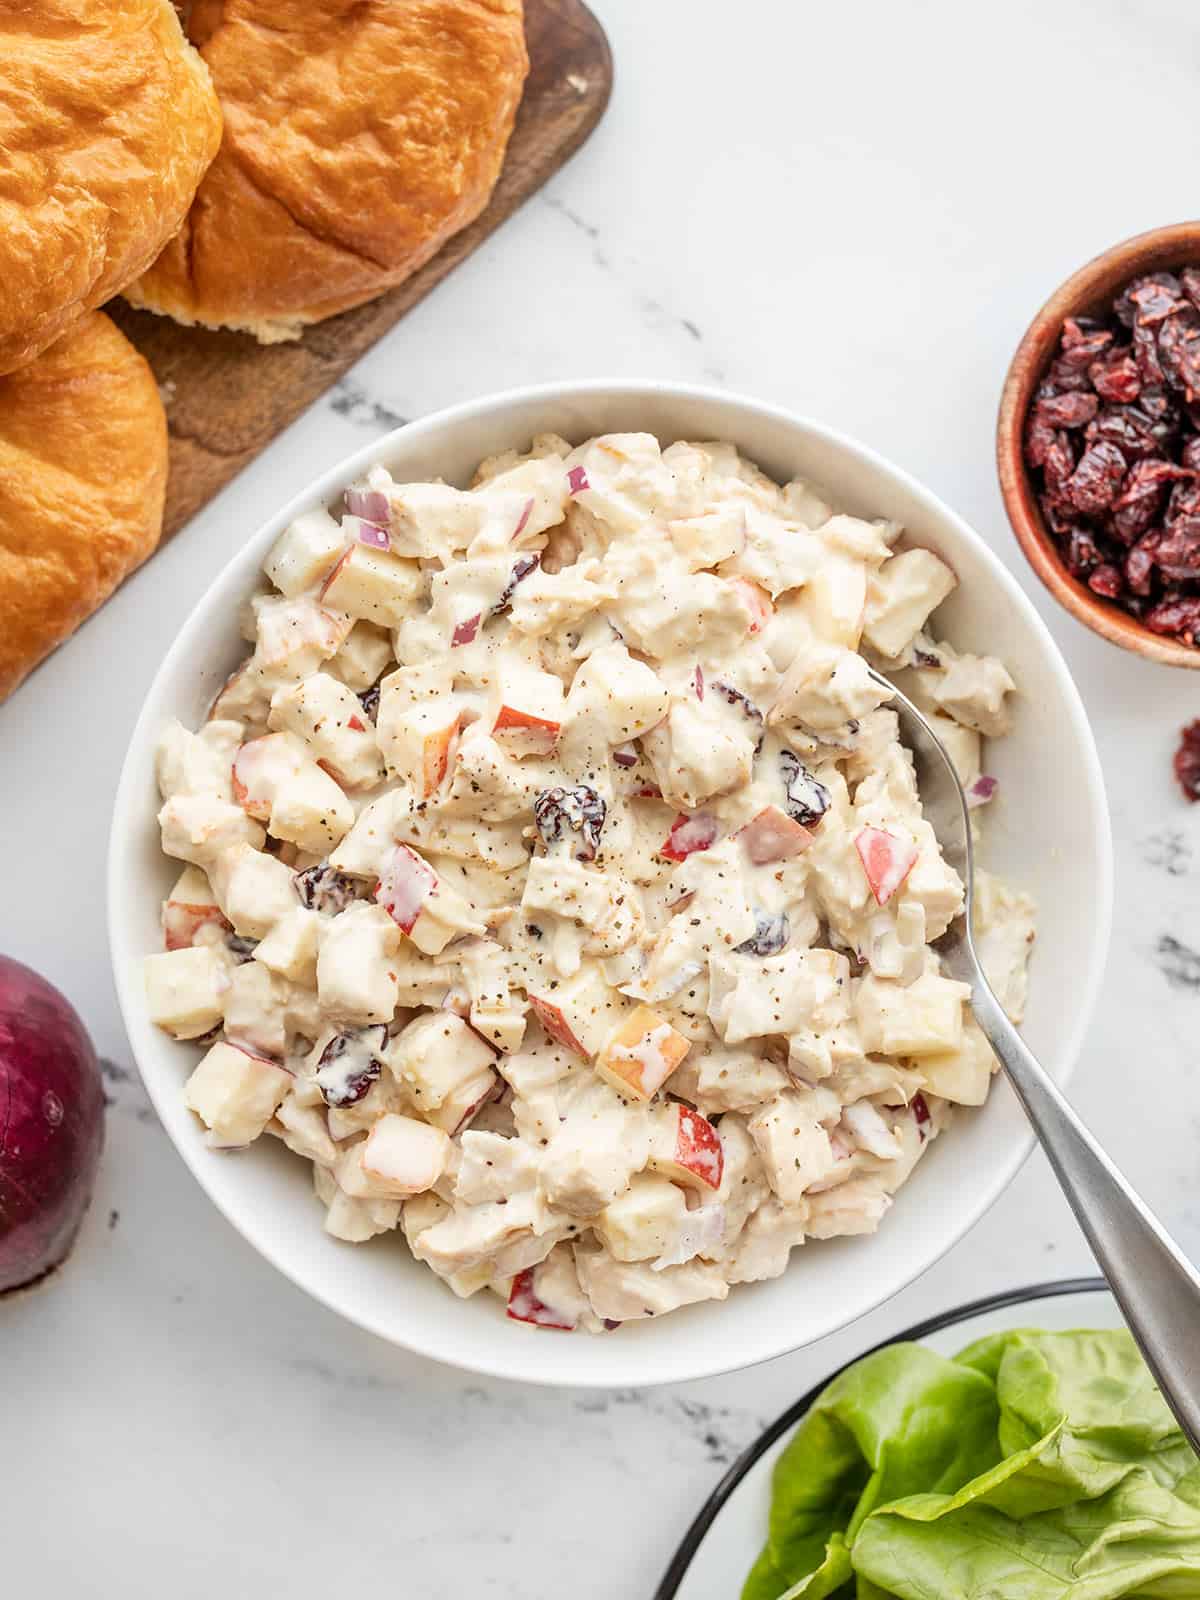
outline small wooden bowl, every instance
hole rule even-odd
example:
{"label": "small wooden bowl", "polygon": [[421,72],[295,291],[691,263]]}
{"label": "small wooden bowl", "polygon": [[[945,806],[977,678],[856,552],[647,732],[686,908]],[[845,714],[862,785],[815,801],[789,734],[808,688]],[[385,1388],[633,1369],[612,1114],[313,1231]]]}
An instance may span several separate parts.
{"label": "small wooden bowl", "polygon": [[1162,664],[1200,670],[1200,649],[1154,633],[1116,605],[1103,599],[1068,573],[1038,505],[1035,487],[1023,456],[1024,425],[1034,392],[1056,354],[1065,318],[1069,316],[1107,314],[1118,291],[1133,278],[1157,270],[1176,270],[1187,264],[1200,265],[1200,223],[1196,221],[1155,229],[1127,240],[1102,253],[1070,277],[1040,309],[1017,348],[1002,391],[997,430],[997,463],[1002,494],[1009,519],[1026,557],[1047,589],[1071,615],[1108,641]]}

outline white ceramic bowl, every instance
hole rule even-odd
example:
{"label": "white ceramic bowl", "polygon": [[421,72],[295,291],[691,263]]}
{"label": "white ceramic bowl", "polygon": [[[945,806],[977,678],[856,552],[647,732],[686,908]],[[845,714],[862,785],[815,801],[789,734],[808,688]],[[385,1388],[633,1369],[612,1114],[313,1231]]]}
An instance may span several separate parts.
{"label": "white ceramic bowl", "polygon": [[511,1322],[493,1295],[459,1300],[392,1235],[352,1247],[327,1237],[310,1191],[310,1167],[267,1138],[242,1157],[210,1152],[180,1093],[195,1052],[171,1041],[146,1021],[139,958],[160,946],[159,909],[178,868],[159,852],[152,753],[160,728],[172,714],[191,727],[200,723],[217,688],[245,651],[236,620],[274,537],[301,510],[337,501],[344,486],[379,460],[399,479],[467,482],[479,459],[553,430],[574,441],[611,430],[653,430],[665,444],[678,438],[730,440],[780,482],[800,474],[822,486],[840,509],[901,520],[910,540],[941,552],[962,582],[937,619],[952,643],[1003,657],[1021,690],[1013,733],[988,758],[1001,786],[989,812],[985,860],[1039,898],[1040,928],[1025,1037],[1060,1082],[1074,1064],[1102,971],[1111,917],[1111,842],[1101,772],[1083,708],[1056,646],[1017,584],[969,527],[916,482],[862,446],[787,412],[715,391],[653,384],[587,382],[518,390],[460,406],[416,422],[368,446],[305,488],[252,538],[201,598],[156,675],[134,732],[116,798],[109,864],[110,935],[117,987],[134,1054],[161,1120],[194,1174],[227,1219],[275,1266],[330,1308],[399,1345],[474,1371],[544,1384],[627,1386],[703,1377],[775,1357],[839,1329],[893,1295],[955,1243],[997,1198],[1031,1149],[1032,1137],[1007,1086],[998,1083],[982,1112],[964,1114],[919,1167],[876,1236],[809,1245],[779,1280],[737,1288],[725,1303],[698,1306],[603,1337],[551,1334]]}

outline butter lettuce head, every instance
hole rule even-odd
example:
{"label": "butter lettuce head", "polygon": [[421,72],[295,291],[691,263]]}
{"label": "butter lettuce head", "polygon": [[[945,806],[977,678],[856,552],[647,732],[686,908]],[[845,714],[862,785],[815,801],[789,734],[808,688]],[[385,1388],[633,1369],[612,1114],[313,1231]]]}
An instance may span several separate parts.
{"label": "butter lettuce head", "polygon": [[1200,1467],[1125,1331],[1054,1333],[1019,1330],[980,1340],[949,1361],[913,1343],[896,1345],[865,1358],[835,1379],[806,1416],[775,1468],[768,1540],[743,1589],[743,1600],[854,1595],[855,1600],[1106,1600],[1129,1596],[1200,1600]]}

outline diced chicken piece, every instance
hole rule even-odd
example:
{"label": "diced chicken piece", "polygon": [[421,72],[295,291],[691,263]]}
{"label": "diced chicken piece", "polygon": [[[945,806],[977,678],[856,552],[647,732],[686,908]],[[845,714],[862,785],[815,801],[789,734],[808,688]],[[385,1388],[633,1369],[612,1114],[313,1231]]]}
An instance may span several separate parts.
{"label": "diced chicken piece", "polygon": [[714,1044],[700,1049],[694,1048],[672,1077],[671,1092],[689,1100],[709,1116],[730,1111],[752,1110],[791,1085],[789,1075],[782,1067],[751,1050],[730,1049]]}
{"label": "diced chicken piece", "polygon": [[665,1018],[648,1006],[640,1005],[615,1028],[605,1041],[596,1059],[596,1070],[620,1095],[647,1102],[659,1091],[690,1049],[690,1041],[674,1029]]}
{"label": "diced chicken piece", "polygon": [[382,863],[375,897],[379,905],[421,951],[436,956],[453,939],[463,934],[481,935],[487,930],[467,902],[410,845],[396,844],[387,854]]}
{"label": "diced chicken piece", "polygon": [[340,786],[351,789],[374,787],[382,778],[383,770],[379,749],[368,718],[358,698],[345,684],[326,672],[317,672],[295,685],[280,690],[273,696],[268,725],[302,739],[312,756]]}
{"label": "diced chicken piece", "polygon": [[951,569],[933,552],[918,548],[897,553],[884,563],[872,577],[869,586],[863,632],[866,642],[881,657],[894,660],[902,655],[925,625],[930,615],[956,587],[957,580]]}
{"label": "diced chicken piece", "polygon": [[254,959],[275,973],[293,982],[311,987],[315,985],[318,948],[323,924],[319,913],[296,905],[280,917],[254,950]]}
{"label": "diced chicken piece", "polygon": [[164,947],[167,951],[179,950],[203,943],[224,943],[224,934],[232,929],[221,912],[206,874],[198,868],[189,865],[180,876],[163,905],[162,920]]}
{"label": "diced chicken piece", "polygon": [[731,1284],[761,1281],[779,1276],[786,1270],[792,1249],[804,1242],[811,1213],[811,1201],[805,1200],[793,1205],[786,1205],[773,1195],[767,1197],[749,1218],[728,1256],[722,1259],[721,1268]]}
{"label": "diced chicken piece", "polygon": [[456,1201],[471,1205],[506,1199],[512,1195],[534,1186],[537,1180],[537,1169],[533,1154],[522,1140],[469,1129],[460,1136],[462,1159],[456,1176],[454,1193]]}
{"label": "diced chicken piece", "polygon": [[276,1063],[256,1057],[232,1044],[221,1041],[212,1046],[191,1074],[184,1090],[185,1104],[200,1117],[220,1145],[232,1148],[249,1144],[262,1133],[290,1088],[292,1076]]}
{"label": "diced chicken piece", "polygon": [[314,1165],[313,1172],[314,1191],[327,1209],[325,1231],[333,1237],[352,1243],[362,1243],[379,1234],[395,1228],[401,1217],[401,1202],[397,1200],[369,1199],[355,1199],[345,1194],[337,1185],[331,1172],[319,1165]]}
{"label": "diced chicken piece", "polygon": [[507,952],[492,939],[461,940],[454,948],[454,963],[460,972],[469,997],[469,1020],[475,1031],[483,1036],[493,1048],[507,1053],[519,1049],[525,1033],[526,1021],[524,1001],[514,994],[510,982]]}
{"label": "diced chicken piece", "polygon": [[394,847],[397,827],[408,809],[409,799],[402,789],[387,790],[363,808],[352,827],[329,857],[329,865],[337,871],[358,877],[378,879],[385,860]]}
{"label": "diced chicken piece", "polygon": [[268,1125],[267,1131],[277,1134],[288,1148],[300,1156],[322,1166],[332,1166],[337,1159],[338,1151],[329,1133],[324,1106],[310,1104],[292,1091],[278,1108],[273,1122]]}
{"label": "diced chicken piece", "polygon": [[716,1128],[699,1112],[674,1101],[659,1108],[654,1118],[648,1166],[675,1182],[703,1192],[720,1190],[723,1172],[723,1152]]}
{"label": "diced chicken piece", "polygon": [[643,737],[643,747],[665,799],[685,810],[695,811],[712,798],[728,793],[750,783],[756,744],[755,726],[745,718],[728,715],[729,707],[710,694],[703,703],[694,694],[674,700],[666,719]]}
{"label": "diced chicken piece", "polygon": [[147,1009],[151,1021],[177,1039],[191,1039],[207,1033],[223,1019],[225,994],[229,984],[229,963],[208,944],[146,956],[143,963]]}
{"label": "diced chicken piece", "polygon": [[644,1174],[634,1176],[628,1187],[605,1206],[593,1223],[598,1238],[618,1261],[637,1261],[658,1258],[673,1248],[688,1216],[687,1202],[683,1191],[665,1177]]}
{"label": "diced chicken piece", "polygon": [[226,850],[211,868],[210,875],[213,891],[224,914],[238,935],[256,939],[263,939],[278,921],[295,909],[298,903],[293,873],[281,860],[255,848],[248,843],[240,843]]}
{"label": "diced chicken piece", "polygon": [[683,557],[692,572],[712,568],[741,554],[746,545],[746,518],[744,508],[737,506],[722,506],[688,517],[669,521],[667,529],[676,551]]}
{"label": "diced chicken piece", "polygon": [[389,1043],[384,1056],[396,1079],[408,1086],[422,1114],[453,1134],[465,1116],[493,1093],[497,1083],[492,1050],[461,1017],[448,1010],[426,1013],[409,1022]]}
{"label": "diced chicken piece", "polygon": [[722,1149],[723,1162],[722,1183],[715,1197],[724,1217],[724,1224],[721,1254],[727,1255],[748,1219],[770,1193],[762,1162],[744,1117],[736,1113],[723,1116],[717,1130]]}
{"label": "diced chicken piece", "polygon": [[[257,636],[254,654],[248,666],[247,692],[253,693],[254,679],[267,688],[267,695],[285,683],[297,681],[309,675],[340,648],[350,633],[354,620],[348,615],[318,603],[308,594],[291,599],[259,594],[251,602]],[[230,707],[221,714],[235,714],[224,691],[221,700]]]}
{"label": "diced chicken piece", "polygon": [[448,771],[453,747],[461,726],[462,710],[453,700],[421,702],[408,705],[400,694],[391,689],[381,696],[377,725],[378,744],[390,773],[406,783],[419,800],[428,800],[440,788]]}
{"label": "diced chicken piece", "polygon": [[728,1285],[720,1267],[695,1261],[658,1271],[648,1262],[620,1262],[601,1249],[578,1246],[575,1255],[580,1284],[596,1314],[605,1319],[618,1322],[665,1314],[686,1305],[709,1300],[724,1300],[728,1294]]}
{"label": "diced chicken piece", "polygon": [[799,950],[786,949],[777,956],[762,959],[746,955],[715,956],[710,962],[709,1018],[726,1045],[735,1045],[753,1037],[794,1033],[807,1028],[830,1028],[848,1015],[850,977],[848,960],[842,953],[822,948]]}
{"label": "diced chicken piece", "polygon": [[394,627],[413,611],[425,591],[425,579],[418,564],[360,541],[350,545],[334,567],[320,591],[321,602],[354,618],[388,628]]}
{"label": "diced chicken piece", "polygon": [[376,906],[356,901],[331,920],[322,940],[317,963],[317,985],[321,1008],[328,1016],[354,1024],[390,1023],[398,1003],[398,983],[393,962],[400,935],[386,912]]}
{"label": "diced chicken piece", "polygon": [[895,1056],[925,1056],[959,1049],[963,1033],[963,1006],[969,995],[969,986],[943,977],[935,971],[928,971],[906,987],[894,981],[867,975],[855,984],[854,1010],[864,1050]]}
{"label": "diced chicken piece", "polygon": [[881,1160],[888,1161],[895,1159],[902,1153],[901,1143],[881,1115],[877,1107],[870,1100],[864,1099],[845,1107],[841,1121],[841,1127],[850,1137],[855,1147]]}
{"label": "diced chicken piece", "polygon": [[593,963],[585,963],[573,977],[557,983],[548,982],[537,993],[532,987],[527,991],[530,1005],[546,1033],[557,1042],[589,1061],[602,1046],[624,1008],[622,997],[609,987],[599,966]]}
{"label": "diced chicken piece", "polygon": [[988,1096],[992,1075],[998,1064],[992,1049],[973,1017],[968,1017],[965,1023],[962,1040],[957,1049],[938,1054],[920,1056],[917,1070],[930,1093],[941,1099],[969,1106],[982,1105]]}
{"label": "diced chicken piece", "polygon": [[786,674],[767,718],[772,725],[794,722],[818,732],[835,730],[875,709],[887,699],[890,691],[875,682],[864,659],[854,651],[832,645],[817,645],[800,649]]}
{"label": "diced chicken piece", "polygon": [[376,1122],[365,1140],[353,1146],[340,1156],[334,1170],[339,1187],[355,1198],[404,1198],[431,1189],[444,1172],[450,1158],[451,1142],[444,1132],[422,1121],[389,1112]]}
{"label": "diced chicken piece", "polygon": [[494,686],[490,694],[487,719],[493,739],[515,757],[546,755],[554,751],[559,739],[564,713],[563,685],[557,677],[512,656],[504,656],[497,663]]}
{"label": "diced chicken piece", "polygon": [[593,651],[578,669],[567,697],[565,719],[570,722],[582,717],[594,717],[599,721],[608,745],[623,744],[648,732],[663,720],[670,706],[670,693],[650,666],[631,657],[623,642],[615,641]]}
{"label": "diced chicken piece", "polygon": [[210,720],[196,733],[189,732],[177,719],[171,719],[160,737],[155,756],[156,777],[162,799],[167,800],[176,795],[208,795],[224,801],[232,801],[230,774],[233,757],[242,738],[241,723],[225,720]]}
{"label": "diced chicken piece", "polygon": [[964,789],[968,789],[981,774],[982,748],[981,736],[975,731],[942,714],[932,712],[927,715],[931,728],[949,756]]}
{"label": "diced chicken piece", "polygon": [[785,1092],[756,1112],[748,1121],[748,1130],[759,1153],[770,1186],[785,1206],[800,1205],[809,1187],[823,1181],[833,1170],[835,1158],[824,1120],[837,1117],[841,1107],[834,1097],[813,1089],[793,1089]]}
{"label": "diced chicken piece", "polygon": [[224,1029],[227,1040],[256,1054],[280,1059],[286,1054],[288,1043],[288,1016],[294,987],[252,959],[239,965],[230,972],[224,1007]]}
{"label": "diced chicken piece", "polygon": [[[557,1220],[533,1190],[520,1193],[506,1202],[493,1202],[475,1206],[456,1206],[450,1213],[419,1233],[412,1242],[413,1255],[444,1277],[487,1264],[500,1273],[500,1263],[508,1249],[534,1258],[523,1263],[524,1268],[535,1264],[549,1254],[561,1235]],[[513,1265],[511,1271],[523,1270],[522,1266]]]}
{"label": "diced chicken piece", "polygon": [[977,951],[986,976],[1006,1012],[1014,1022],[1020,1022],[1024,1014],[1027,994],[1028,965],[1035,938],[1035,904],[1027,893],[1011,890],[991,874],[977,870],[975,883],[974,928]]}
{"label": "diced chicken piece", "polygon": [[822,1192],[811,1195],[808,1201],[809,1214],[806,1228],[807,1236],[818,1239],[873,1233],[891,1204],[891,1198],[882,1188],[877,1178],[863,1177],[850,1180]]}
{"label": "diced chicken piece", "polygon": [[208,795],[175,795],[164,804],[158,815],[164,853],[207,869],[218,857],[241,844],[257,850],[265,840],[264,830],[237,805]]}
{"label": "diced chicken piece", "polygon": [[318,587],[329,574],[343,552],[345,541],[344,532],[324,508],[319,508],[299,515],[279,536],[264,563],[264,571],[273,584],[288,598],[295,598],[307,591]]}

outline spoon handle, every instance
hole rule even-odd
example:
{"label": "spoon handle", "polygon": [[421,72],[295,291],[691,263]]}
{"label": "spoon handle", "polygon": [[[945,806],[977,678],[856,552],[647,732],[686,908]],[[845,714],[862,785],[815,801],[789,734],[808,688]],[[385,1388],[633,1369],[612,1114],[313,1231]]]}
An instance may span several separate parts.
{"label": "spoon handle", "polygon": [[1025,1044],[986,983],[972,984],[974,1013],[1018,1095],[1148,1365],[1191,1446],[1200,1454],[1200,1275],[1094,1139]]}

